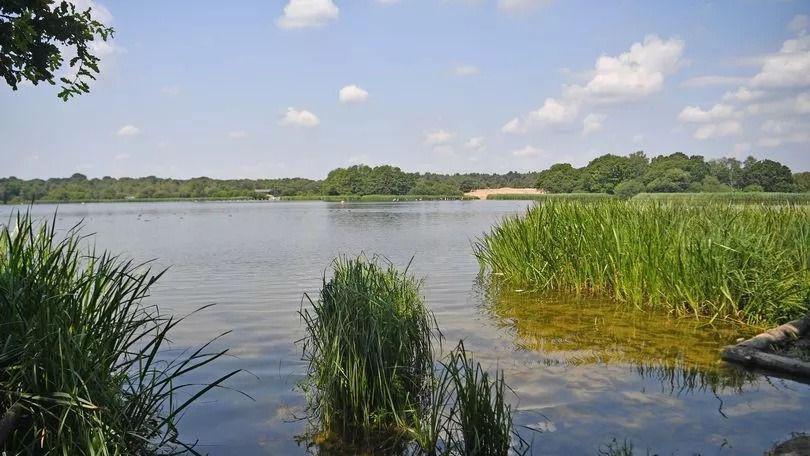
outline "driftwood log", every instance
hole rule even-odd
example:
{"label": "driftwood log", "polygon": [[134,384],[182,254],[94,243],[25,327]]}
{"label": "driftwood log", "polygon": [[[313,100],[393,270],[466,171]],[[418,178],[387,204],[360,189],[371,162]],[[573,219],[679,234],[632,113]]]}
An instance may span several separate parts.
{"label": "driftwood log", "polygon": [[810,333],[810,315],[801,319],[795,320],[764,332],[735,345],[728,346],[722,349],[721,356],[726,361],[766,370],[782,372],[801,378],[810,379],[810,362],[774,353],[774,351]]}

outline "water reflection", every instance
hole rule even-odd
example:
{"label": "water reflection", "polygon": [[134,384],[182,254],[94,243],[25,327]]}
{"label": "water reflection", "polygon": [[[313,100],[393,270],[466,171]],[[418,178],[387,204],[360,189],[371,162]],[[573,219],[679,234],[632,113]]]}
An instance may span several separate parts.
{"label": "water reflection", "polygon": [[672,318],[663,313],[638,310],[597,297],[558,293],[537,294],[515,291],[482,279],[478,284],[485,303],[483,310],[491,315],[498,326],[513,335],[515,349],[540,353],[544,366],[560,366],[567,367],[606,364],[623,365],[643,378],[657,381],[661,386],[661,392],[680,395],[694,391],[739,391],[745,384],[756,380],[756,375],[723,363],[719,356],[719,349],[741,337],[745,337],[758,330],[724,322],[709,323],[694,319]]}

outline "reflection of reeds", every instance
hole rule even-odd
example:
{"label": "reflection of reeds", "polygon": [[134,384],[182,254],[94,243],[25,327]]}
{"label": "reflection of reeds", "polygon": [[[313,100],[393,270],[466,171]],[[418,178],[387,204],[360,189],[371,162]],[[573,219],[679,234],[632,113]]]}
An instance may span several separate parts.
{"label": "reflection of reeds", "polygon": [[525,215],[506,218],[473,245],[480,264],[511,285],[536,290],[555,290],[598,293],[618,301],[649,309],[662,309],[675,314],[734,319],[753,324],[780,322],[801,316],[807,311],[810,290],[810,208],[803,206],[773,206],[691,205],[609,201],[593,204],[559,201],[551,201],[531,207]]}
{"label": "reflection of reeds", "polygon": [[0,232],[0,420],[0,454],[140,454],[167,453],[188,448],[179,438],[177,422],[190,404],[234,374],[230,373],[193,392],[187,400],[178,401],[177,394],[191,387],[183,378],[225,354],[225,350],[206,353],[207,346],[171,361],[160,360],[166,348],[168,334],[181,320],[162,316],[156,307],[142,305],[142,301],[161,274],[154,275],[130,261],[123,261],[106,253],[80,253],[80,243],[84,238],[75,226],[59,241],[53,224],[35,224],[28,215],[17,215],[14,227],[4,226]]}
{"label": "reflection of reeds", "polygon": [[581,296],[560,292],[537,293],[515,292],[508,289],[504,283],[481,276],[475,289],[484,305],[481,310],[489,314],[497,325],[512,333],[515,347],[520,350],[537,352],[542,355],[539,362],[546,366],[572,367],[599,364],[625,365],[643,377],[659,381],[663,390],[678,395],[695,389],[716,391],[737,390],[755,379],[755,375],[724,366],[719,359],[719,349],[731,342],[747,329],[725,322],[708,323],[699,320],[672,318],[665,313],[630,309],[597,296]]}
{"label": "reflection of reeds", "polygon": [[310,417],[317,430],[316,442],[320,452],[338,451],[463,455],[505,455],[509,453],[513,436],[523,446],[512,425],[511,409],[505,398],[506,385],[500,370],[492,378],[469,354],[462,343],[439,362],[434,360],[432,338],[441,338],[432,315],[423,304],[418,282],[386,263],[361,257],[357,259],[338,258],[333,264],[333,278],[325,281],[318,300],[310,300],[312,308],[300,310],[308,332],[303,351],[305,360],[309,363],[308,376],[303,386],[308,396]]}

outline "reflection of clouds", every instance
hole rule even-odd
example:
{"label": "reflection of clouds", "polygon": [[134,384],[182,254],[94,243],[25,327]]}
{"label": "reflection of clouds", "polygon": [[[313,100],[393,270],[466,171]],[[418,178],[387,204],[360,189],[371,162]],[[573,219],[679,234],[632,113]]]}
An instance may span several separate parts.
{"label": "reflection of clouds", "polygon": [[792,400],[785,395],[781,398],[765,397],[756,399],[752,399],[736,405],[724,408],[725,413],[730,417],[737,417],[745,415],[767,413],[786,412],[802,410],[806,409],[806,406]]}

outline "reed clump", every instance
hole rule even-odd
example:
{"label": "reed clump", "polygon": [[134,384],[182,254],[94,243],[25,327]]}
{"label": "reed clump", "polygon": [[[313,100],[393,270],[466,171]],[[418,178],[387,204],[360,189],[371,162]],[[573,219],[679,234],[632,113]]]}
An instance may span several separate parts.
{"label": "reed clump", "polygon": [[420,292],[420,283],[386,261],[360,257],[355,259],[338,258],[332,263],[333,278],[326,280],[317,300],[307,299],[311,307],[300,311],[308,333],[304,340],[303,357],[308,363],[308,375],[302,386],[308,397],[309,415],[318,435],[317,440],[357,453],[401,453],[435,455],[507,455],[512,447],[512,439],[522,442],[512,426],[511,408],[505,398],[506,387],[502,373],[496,373],[494,378],[473,360],[462,344],[439,360],[432,346],[442,339],[432,314],[425,305]]}
{"label": "reed clump", "polygon": [[810,307],[810,208],[803,206],[748,206],[713,204],[695,205],[624,201],[609,201],[596,204],[550,201],[531,208],[522,216],[508,217],[474,242],[474,253],[483,269],[488,269],[504,282],[526,289],[597,293],[644,308],[663,309],[679,315],[730,319],[756,325],[784,322],[805,314]]}
{"label": "reed clump", "polygon": [[[150,288],[163,273],[151,274],[149,269],[104,253],[86,252],[79,246],[83,238],[76,227],[58,236],[52,223],[35,223],[28,215],[19,215],[0,230],[0,423],[0,451],[4,454],[69,455],[94,455],[167,454],[194,449],[180,440],[177,425],[181,416],[195,400],[237,372],[232,372],[203,387],[193,387],[183,382],[184,375],[202,367],[222,356],[226,351],[205,352],[206,347],[174,359],[163,359],[169,333],[181,320],[162,316],[156,307],[142,304]],[[178,399],[179,392],[188,392],[187,399]]]}

